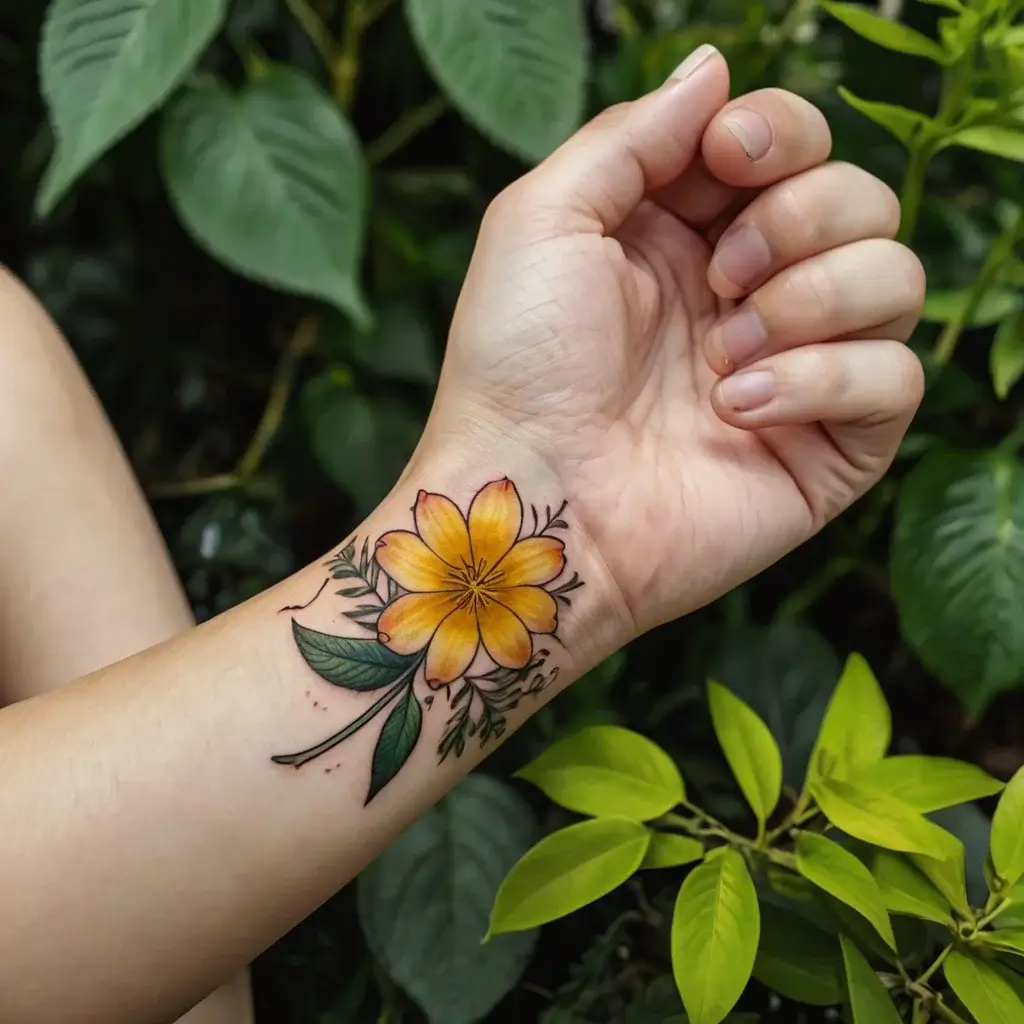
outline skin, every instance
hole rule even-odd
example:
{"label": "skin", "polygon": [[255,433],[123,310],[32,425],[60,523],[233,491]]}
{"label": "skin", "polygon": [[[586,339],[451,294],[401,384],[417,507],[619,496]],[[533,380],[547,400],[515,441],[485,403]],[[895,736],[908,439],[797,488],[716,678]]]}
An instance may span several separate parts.
{"label": "skin", "polygon": [[[559,619],[560,648],[551,657],[562,687],[639,633],[713,600],[787,553],[862,495],[888,468],[922,395],[922,368],[904,344],[920,313],[925,280],[917,258],[894,242],[899,207],[888,188],[851,166],[826,164],[830,136],[822,115],[796,96],[770,89],[728,102],[728,70],[719,53],[702,47],[663,89],[605,112],[496,199],[486,216],[453,324],[436,403],[420,446],[393,492],[356,532],[361,539],[407,528],[420,490],[446,494],[463,509],[483,484],[508,475],[527,502],[556,505],[567,498],[566,557],[586,583]],[[424,716],[423,735],[403,771],[370,804],[363,804],[375,735],[360,731],[340,750],[331,772],[270,765],[269,755],[311,744],[367,706],[361,695],[332,690],[325,713],[302,695],[319,684],[295,651],[286,605],[307,602],[325,578],[319,563],[219,618],[76,682],[0,711],[0,830],[19,839],[0,849],[0,1018],[22,1021],[156,1022],[182,1013],[340,888],[482,757],[476,746],[438,766],[435,750],[446,718],[443,700]],[[305,626],[338,633],[342,607],[327,598],[300,614]],[[509,722],[516,725],[540,704],[524,704]]]}

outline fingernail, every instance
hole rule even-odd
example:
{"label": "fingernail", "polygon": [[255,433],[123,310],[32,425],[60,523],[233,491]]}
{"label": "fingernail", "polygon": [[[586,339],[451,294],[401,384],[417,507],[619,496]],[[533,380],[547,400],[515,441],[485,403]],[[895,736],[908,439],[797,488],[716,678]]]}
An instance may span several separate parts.
{"label": "fingernail", "polygon": [[741,288],[745,288],[756,283],[770,266],[772,257],[771,251],[762,233],[756,228],[750,225],[743,225],[733,231],[727,233],[720,241],[712,261],[712,266],[733,284]]}
{"label": "fingernail", "polygon": [[697,69],[718,52],[716,48],[709,44],[702,44],[685,58],[672,73],[669,79],[680,81],[690,77]]}
{"label": "fingernail", "polygon": [[758,313],[752,309],[746,309],[733,314],[718,327],[716,340],[722,353],[728,362],[735,365],[745,363],[766,344],[768,338],[766,328]]}
{"label": "fingernail", "polygon": [[763,158],[771,148],[773,141],[773,130],[768,120],[760,114],[748,108],[740,108],[727,115],[724,121],[726,127],[741,145],[748,157],[753,161]]}
{"label": "fingernail", "polygon": [[754,370],[726,378],[719,383],[719,395],[724,404],[736,411],[751,411],[767,404],[773,398],[775,386],[775,374],[770,370]]}

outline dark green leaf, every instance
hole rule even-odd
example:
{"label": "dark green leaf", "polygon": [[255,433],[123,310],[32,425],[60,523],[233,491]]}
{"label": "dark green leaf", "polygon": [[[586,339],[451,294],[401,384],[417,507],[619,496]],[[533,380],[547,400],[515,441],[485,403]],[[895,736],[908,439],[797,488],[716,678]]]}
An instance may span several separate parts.
{"label": "dark green leaf", "polygon": [[300,625],[293,620],[293,635],[303,657],[312,669],[325,680],[337,686],[356,691],[370,691],[380,689],[394,683],[416,663],[416,656],[399,655],[374,639],[340,637],[319,632]]}
{"label": "dark green leaf", "polygon": [[899,499],[892,565],[892,583],[904,635],[931,670],[959,696],[971,713],[979,714],[997,693],[1015,686],[1024,676],[1024,550],[1024,468],[1020,461],[1000,452],[974,454],[938,453],[926,456],[905,481]]}
{"label": "dark green leaf", "polygon": [[186,90],[167,110],[161,141],[163,173],[178,215],[198,242],[234,271],[278,289],[331,302],[363,325],[370,319],[358,280],[363,244],[367,199],[367,176],[359,138],[338,108],[311,78],[287,66],[270,66],[235,95],[217,82],[205,81]]}
{"label": "dark green leaf", "polygon": [[415,40],[430,71],[455,106],[479,130],[514,153],[534,162],[545,157],[576,129],[582,116],[586,70],[586,40],[581,5],[575,0],[451,0],[406,0],[406,15]]}
{"label": "dark green leaf", "polygon": [[476,1024],[515,983],[528,963],[538,937],[535,930],[500,936],[482,945],[491,906],[503,876],[535,840],[536,828],[530,808],[509,786],[482,774],[468,777],[392,843],[357,879],[357,897],[361,926],[378,963],[423,1009],[431,1020],[451,1024]]}
{"label": "dark green leaf", "polygon": [[41,85],[55,130],[57,149],[37,199],[37,211],[46,216],[84,170],[164,102],[189,71],[223,24],[227,9],[227,0],[53,0],[47,10],[40,52]]}
{"label": "dark green leaf", "polygon": [[797,915],[775,906],[762,903],[760,907],[760,942],[752,976],[784,997],[803,1003],[818,1006],[834,1005],[842,1001],[840,948],[836,938]]}
{"label": "dark green leaf", "polygon": [[[987,326],[999,323],[1019,311],[1024,303],[1019,292],[1008,288],[999,287],[988,289],[972,313],[968,326],[974,327]],[[921,318],[928,322],[947,323],[960,315],[971,300],[972,288],[928,292]]]}
{"label": "dark green leaf", "polygon": [[373,753],[370,784],[366,800],[367,804],[394,778],[409,758],[419,738],[422,725],[422,710],[411,682],[387,717]]}

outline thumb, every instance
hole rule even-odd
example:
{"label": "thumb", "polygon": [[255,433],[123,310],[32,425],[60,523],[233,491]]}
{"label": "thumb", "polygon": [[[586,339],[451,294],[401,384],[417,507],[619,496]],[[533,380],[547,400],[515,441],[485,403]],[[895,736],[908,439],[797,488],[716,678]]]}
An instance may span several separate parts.
{"label": "thumb", "polygon": [[593,119],[522,180],[532,206],[557,215],[560,228],[579,232],[611,234],[618,229],[647,193],[666,185],[683,173],[699,153],[703,134],[715,115],[729,99],[729,77],[727,64],[717,49],[705,43],[691,53],[660,88],[638,100],[610,107]]}

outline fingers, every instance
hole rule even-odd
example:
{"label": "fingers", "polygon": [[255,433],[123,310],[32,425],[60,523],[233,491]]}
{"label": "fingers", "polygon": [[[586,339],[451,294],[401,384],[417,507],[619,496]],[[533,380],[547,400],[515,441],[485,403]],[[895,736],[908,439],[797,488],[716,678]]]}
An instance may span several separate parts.
{"label": "fingers", "polygon": [[748,205],[718,241],[708,272],[709,285],[720,297],[733,299],[747,293],[787,266],[848,243],[864,239],[894,237],[900,225],[900,203],[889,187],[866,171],[847,163],[826,163],[767,188]]}
{"label": "fingers", "polygon": [[919,260],[908,248],[885,238],[871,238],[833,249],[783,269],[748,297],[707,333],[704,345],[705,358],[713,371],[722,376],[779,352],[839,337],[879,336],[884,324],[886,337],[907,341],[920,315],[924,300],[925,276]]}
{"label": "fingers", "polygon": [[658,201],[692,226],[703,229],[715,223],[722,215],[759,189],[814,167],[827,159],[831,149],[831,134],[825,117],[816,107],[795,94],[779,89],[763,89],[727,103],[710,121],[702,139],[700,160],[676,180],[662,188],[657,195]]}
{"label": "fingers", "polygon": [[887,468],[920,402],[925,385],[921,362],[907,346],[894,340],[863,340],[850,342],[817,344],[778,353],[739,373],[717,382],[712,392],[712,405],[720,418],[736,428],[761,430],[822,422],[828,433],[806,440],[809,445],[826,441],[840,452],[848,466],[864,477],[865,487]]}
{"label": "fingers", "polygon": [[660,89],[634,102],[609,108],[580,130],[544,162],[511,187],[510,192],[530,198],[528,205],[554,219],[561,230],[611,233],[618,229],[647,193],[679,177],[698,154],[706,127],[728,98],[729,78],[725,59],[712,46],[701,46],[687,58]]}

